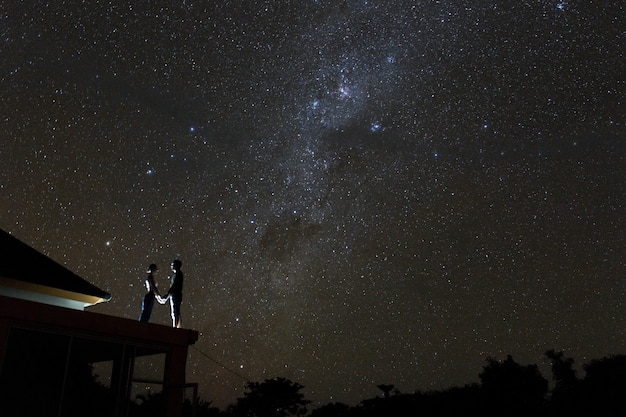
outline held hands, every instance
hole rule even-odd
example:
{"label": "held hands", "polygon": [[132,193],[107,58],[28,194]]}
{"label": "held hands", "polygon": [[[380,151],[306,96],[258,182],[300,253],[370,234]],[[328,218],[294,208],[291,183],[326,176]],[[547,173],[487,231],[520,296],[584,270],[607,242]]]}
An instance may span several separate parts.
{"label": "held hands", "polygon": [[157,301],[161,304],[165,304],[168,298],[167,295],[165,298],[158,294],[156,296]]}

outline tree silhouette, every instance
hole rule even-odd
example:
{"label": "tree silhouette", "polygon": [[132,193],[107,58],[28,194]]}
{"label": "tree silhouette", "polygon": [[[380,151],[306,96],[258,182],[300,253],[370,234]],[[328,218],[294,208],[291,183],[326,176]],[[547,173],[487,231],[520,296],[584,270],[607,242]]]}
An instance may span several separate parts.
{"label": "tree silhouette", "polygon": [[67,382],[65,386],[65,398],[63,402],[63,410],[62,414],[67,417],[83,416],[86,409],[90,409],[90,416],[96,417],[105,416],[111,416],[114,411],[113,403],[114,402],[111,390],[97,381],[97,376],[93,371],[93,367],[90,363],[76,362],[69,362],[67,369]]}
{"label": "tree silhouette", "polygon": [[342,403],[330,403],[314,409],[309,417],[346,417],[352,414],[352,408],[346,404]]}
{"label": "tree silhouette", "polygon": [[584,366],[586,376],[582,382],[583,404],[583,408],[587,415],[602,416],[622,416],[626,415],[626,355],[617,355],[593,361]]}
{"label": "tree silhouette", "polygon": [[132,417],[160,417],[164,415],[165,407],[165,399],[162,392],[158,392],[154,393],[150,392],[144,396],[143,394],[137,395],[136,399],[129,409],[129,415]]}
{"label": "tree silhouette", "polygon": [[[391,385],[378,385],[386,397],[367,398],[354,407],[341,403],[330,403],[319,407],[310,412],[310,417],[397,417],[412,416],[449,417],[461,415],[500,416],[514,417],[519,416],[581,417],[585,416],[616,417],[626,416],[626,355],[620,355],[594,360],[583,367],[586,373],[585,379],[578,379],[573,368],[574,360],[566,357],[563,353],[550,350],[544,353],[551,362],[555,386],[549,396],[547,382],[540,373],[536,365],[519,365],[510,355],[503,362],[489,357],[479,376],[481,383],[449,388],[445,390],[401,394]],[[276,417],[305,416],[309,402],[301,392],[303,386],[284,378],[276,378],[259,382],[247,382],[245,394],[225,411],[212,407],[210,402],[202,401],[194,410],[188,400],[185,404],[183,416],[210,417]],[[129,416],[157,416],[162,409],[160,393],[141,398],[143,403],[130,403]],[[93,390],[94,377],[91,368],[81,366],[67,369],[77,384],[68,386],[69,390],[78,389]],[[76,410],[89,409],[84,403],[102,404],[103,400],[83,392],[84,401],[77,402]],[[22,412],[7,415],[23,416]],[[55,414],[36,414],[46,416]],[[112,415],[107,411],[104,415]]]}
{"label": "tree silhouette", "polygon": [[384,395],[385,398],[389,398],[390,394],[391,391],[395,388],[394,385],[390,384],[381,384],[376,387],[383,391]]}
{"label": "tree silhouette", "polygon": [[548,386],[548,381],[542,377],[536,365],[523,366],[515,362],[509,354],[505,361],[500,362],[492,358],[487,359],[487,364],[479,375],[482,384],[481,388],[485,399],[487,408],[492,412],[499,415],[535,415],[543,404]]}
{"label": "tree silhouette", "polygon": [[238,399],[235,405],[231,407],[230,411],[234,416],[251,417],[275,417],[298,416],[306,414],[307,410],[306,406],[310,401],[305,400],[303,394],[299,392],[304,387],[285,378],[277,378],[273,379],[266,379],[263,383],[253,382],[249,382],[245,385],[248,391],[244,393],[244,397]]}
{"label": "tree silhouette", "polygon": [[576,371],[573,369],[574,359],[565,357],[563,352],[556,352],[552,350],[545,352],[545,356],[551,361],[551,366],[552,374],[555,385],[551,393],[550,401],[547,404],[547,411],[549,415],[570,417],[576,415],[579,409],[580,393],[580,382],[576,376]]}
{"label": "tree silhouette", "polygon": [[563,351],[557,352],[553,350],[548,350],[545,354],[546,357],[551,360],[551,366],[553,378],[555,382],[555,387],[552,393],[559,392],[566,392],[572,390],[577,381],[576,372],[573,368],[574,360],[573,358],[565,358]]}

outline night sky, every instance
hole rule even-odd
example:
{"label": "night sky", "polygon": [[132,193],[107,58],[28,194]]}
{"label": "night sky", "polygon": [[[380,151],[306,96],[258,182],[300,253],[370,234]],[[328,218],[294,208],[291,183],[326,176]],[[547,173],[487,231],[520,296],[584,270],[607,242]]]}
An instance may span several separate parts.
{"label": "night sky", "polygon": [[[564,350],[579,366],[593,359],[624,352],[626,342],[625,157],[626,125],[626,7],[622,1],[314,1],[12,1],[0,3],[0,227],[114,296],[111,301],[88,310],[137,320],[139,314],[146,266],[154,261],[161,268],[155,279],[162,290],[168,288],[170,260],[181,258],[185,277],[182,325],[200,331],[199,341],[189,354],[187,381],[200,383],[200,397],[223,407],[242,395],[245,382],[283,376],[303,385],[305,397],[319,404],[338,401],[353,404],[381,393],[376,384],[393,384],[402,392],[439,389],[476,382],[488,355],[502,360],[510,353],[518,363],[546,365],[543,354],[548,349]],[[153,322],[171,325],[168,307],[156,305]]]}

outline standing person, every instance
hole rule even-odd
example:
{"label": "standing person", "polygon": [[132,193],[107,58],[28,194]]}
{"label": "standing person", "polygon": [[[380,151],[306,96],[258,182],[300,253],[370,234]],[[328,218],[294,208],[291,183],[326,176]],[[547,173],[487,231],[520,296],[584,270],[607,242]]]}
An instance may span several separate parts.
{"label": "standing person", "polygon": [[171,278],[171,284],[167,293],[162,297],[158,297],[158,301],[163,305],[169,297],[171,309],[171,314],[174,328],[181,328],[180,308],[182,300],[183,278],[184,278],[181,270],[182,262],[177,259],[172,261],[171,268],[174,273]]}
{"label": "standing person", "polygon": [[143,298],[142,303],[142,308],[140,316],[139,321],[144,322],[150,322],[150,320],[154,304],[155,297],[159,297],[158,290],[154,279],[154,275],[158,269],[157,264],[151,263],[147,270],[147,276],[145,280],[145,284],[147,291]]}

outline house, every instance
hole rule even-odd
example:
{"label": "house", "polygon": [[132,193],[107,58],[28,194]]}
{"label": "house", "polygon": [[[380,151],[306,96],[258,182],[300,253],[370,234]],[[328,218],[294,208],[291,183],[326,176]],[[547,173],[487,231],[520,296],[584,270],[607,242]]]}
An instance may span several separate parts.
{"label": "house", "polygon": [[[190,391],[197,392],[197,385],[186,383],[185,374],[188,347],[198,340],[198,332],[187,329],[179,329],[91,312],[84,309],[111,299],[111,295],[89,283],[59,264],[0,229],[0,400],[3,416],[94,416],[123,417],[139,415],[142,411],[138,401],[158,399],[158,411],[150,416],[182,417],[184,396]],[[141,386],[157,388],[158,396],[142,396],[136,395]]]}

